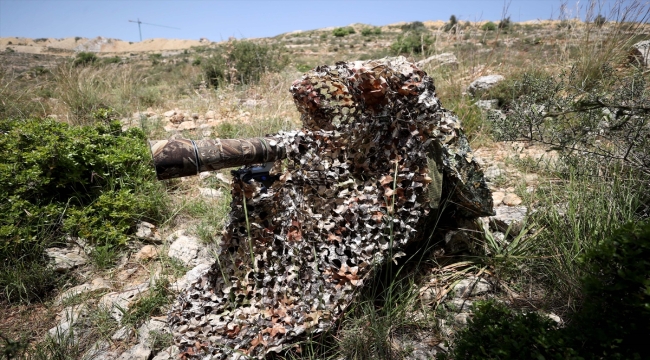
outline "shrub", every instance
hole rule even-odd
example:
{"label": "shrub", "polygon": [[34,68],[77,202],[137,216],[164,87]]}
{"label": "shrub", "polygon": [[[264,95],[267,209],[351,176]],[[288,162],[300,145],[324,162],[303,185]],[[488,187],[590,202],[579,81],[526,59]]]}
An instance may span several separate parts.
{"label": "shrub", "polygon": [[76,36],[75,38],[75,42],[76,42],[82,39],[82,37]]}
{"label": "shrub", "polygon": [[594,18],[594,19],[593,23],[599,27],[603,26],[607,21],[605,17],[603,15],[599,14]]}
{"label": "shrub", "polygon": [[340,27],[333,30],[332,34],[337,37],[343,37],[350,34],[354,34],[355,32],[354,28],[350,27]]}
{"label": "shrub", "polygon": [[650,220],[642,223],[629,223],[618,230],[607,240],[585,255],[583,259],[590,272],[583,280],[584,296],[583,306],[577,314],[567,332],[572,338],[576,348],[582,353],[591,355],[595,358],[622,359],[638,359],[650,357],[650,351],[639,334],[650,334],[650,260]]}
{"label": "shrub", "polygon": [[381,34],[381,28],[377,27],[369,27],[368,28],[364,28],[361,32],[362,36],[366,36],[377,35]]}
{"label": "shrub", "polygon": [[575,352],[564,344],[564,340],[557,330],[557,326],[551,319],[543,317],[535,313],[518,313],[514,312],[504,305],[493,301],[477,303],[474,307],[474,316],[468,323],[467,327],[458,333],[454,345],[452,358],[457,360],[476,359],[564,359],[575,358]]}
{"label": "shrub", "polygon": [[468,326],[457,334],[452,354],[453,359],[518,359],[522,358],[547,359],[644,359],[650,356],[643,334],[650,334],[650,224],[650,220],[642,223],[630,223],[622,227],[610,237],[584,256],[583,260],[591,273],[582,279],[582,288],[584,293],[583,306],[573,317],[566,328],[558,328],[554,322],[535,313],[516,313],[501,304],[493,302],[480,303],[475,309],[474,317],[469,321]]}
{"label": "shrub", "polygon": [[421,22],[419,21],[415,21],[401,26],[402,31],[406,32],[411,31],[422,31],[426,30],[426,29],[425,25]]}
{"label": "shrub", "polygon": [[411,53],[419,54],[427,51],[433,42],[433,40],[431,36],[422,32],[409,32],[404,35],[400,34],[395,42],[391,46],[391,50],[394,54]]}
{"label": "shrub", "polygon": [[74,65],[79,66],[83,66],[91,64],[97,61],[99,59],[98,58],[95,53],[89,52],[78,52],[76,56],[74,62],[73,60]]}
{"label": "shrub", "polygon": [[458,23],[457,19],[455,15],[451,15],[450,19],[449,20],[445,25],[443,29],[446,32],[453,31],[451,32],[456,33],[456,28]]}
{"label": "shrub", "polygon": [[253,83],[259,81],[262,74],[268,71],[278,71],[284,68],[288,64],[288,59],[284,53],[284,48],[280,47],[254,43],[254,42],[244,40],[240,41],[235,40],[217,49],[211,57],[202,62],[205,75],[211,85],[215,87],[218,87],[225,82],[236,83]]}
{"label": "shrub", "polygon": [[102,62],[105,64],[116,64],[121,62],[123,60],[118,56],[112,56],[114,57],[109,57],[102,59]]}
{"label": "shrub", "polygon": [[582,78],[581,69],[574,67],[571,72],[558,75],[541,77],[534,74],[526,74],[521,82],[515,85],[521,89],[513,92],[524,93],[518,100],[513,102],[512,109],[509,115],[496,121],[495,127],[498,137],[503,140],[524,139],[553,146],[564,151],[565,155],[572,157],[578,162],[584,164],[587,159],[593,159],[595,165],[603,165],[607,163],[622,163],[638,170],[646,175],[650,175],[650,130],[649,123],[650,103],[645,77],[640,69],[626,75],[616,73],[610,68],[606,68],[586,79]]}
{"label": "shrub", "polygon": [[481,27],[482,30],[487,31],[494,31],[497,29],[497,25],[494,22],[490,21],[486,23]]}
{"label": "shrub", "polygon": [[[32,119],[28,120],[5,120],[0,123],[0,196],[3,200],[0,205],[0,254],[5,261],[0,264],[0,278],[9,279],[9,275],[2,273],[27,264],[38,264],[45,260],[42,254],[44,248],[61,242],[64,234],[78,235],[91,244],[114,248],[126,243],[137,219],[144,218],[159,219],[162,212],[157,206],[155,193],[159,191],[159,184],[154,181],[155,173],[150,163],[150,156],[142,131],[135,129],[122,131],[119,122],[91,127],[77,127],[47,119],[43,120]],[[0,280],[3,290],[7,291],[6,284]]]}
{"label": "shrub", "polygon": [[511,21],[509,16],[499,21],[498,28],[504,30],[509,30],[512,25]]}

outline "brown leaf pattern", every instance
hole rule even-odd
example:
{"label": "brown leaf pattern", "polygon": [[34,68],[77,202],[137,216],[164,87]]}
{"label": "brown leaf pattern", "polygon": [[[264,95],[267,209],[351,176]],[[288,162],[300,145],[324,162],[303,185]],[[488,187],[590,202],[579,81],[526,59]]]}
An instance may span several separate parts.
{"label": "brown leaf pattern", "polygon": [[175,304],[169,316],[176,340],[186,358],[229,358],[238,356],[261,358],[292,345],[307,333],[316,334],[327,330],[354,299],[360,288],[378,265],[388,261],[408,243],[420,240],[438,204],[431,204],[429,187],[435,174],[443,173],[440,189],[459,216],[475,217],[492,214],[492,199],[456,117],[441,107],[431,78],[404,57],[363,62],[338,63],[334,66],[319,66],[293,83],[291,90],[305,129],[273,135],[286,150],[287,160],[276,162],[273,170],[280,178],[269,188],[235,179],[232,185],[232,202],[229,220],[216,262],[204,276],[189,286]]}

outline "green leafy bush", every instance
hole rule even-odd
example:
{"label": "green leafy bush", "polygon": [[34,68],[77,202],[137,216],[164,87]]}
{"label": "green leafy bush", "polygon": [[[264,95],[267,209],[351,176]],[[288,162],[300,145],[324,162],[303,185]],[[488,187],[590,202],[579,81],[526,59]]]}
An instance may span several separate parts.
{"label": "green leafy bush", "polygon": [[474,317],[468,322],[468,327],[458,333],[452,355],[454,359],[644,359],[650,358],[650,351],[645,341],[650,331],[650,254],[650,220],[640,223],[630,223],[620,228],[610,237],[584,256],[583,261],[590,272],[581,282],[584,296],[582,308],[573,315],[566,328],[558,328],[554,322],[535,313],[522,314],[514,312],[503,305],[492,302],[483,303],[476,307]]}
{"label": "green leafy bush", "polygon": [[239,41],[235,40],[228,43],[218,48],[213,55],[202,62],[205,75],[211,85],[215,87],[221,86],[224,82],[244,84],[258,82],[263,73],[270,71],[280,71],[289,63],[283,47],[266,45],[244,40]]}
{"label": "green leafy bush", "polygon": [[354,28],[350,27],[340,27],[333,30],[332,34],[337,37],[342,37],[346,36],[350,34],[354,34],[355,32]]}
{"label": "green leafy bush", "polygon": [[456,28],[458,23],[457,19],[455,15],[451,15],[449,20],[450,21],[446,23],[443,29],[446,32],[453,31],[451,32],[456,33]]}
{"label": "green leafy bush", "polygon": [[650,332],[650,220],[643,223],[630,223],[617,230],[613,236],[585,255],[583,261],[587,263],[589,274],[582,280],[585,296],[582,309],[575,316],[571,326],[567,331],[579,351],[594,358],[621,359],[645,359],[650,357],[650,350],[646,344],[647,336]]}
{"label": "green leafy bush", "polygon": [[97,61],[99,59],[98,58],[95,53],[89,52],[78,52],[73,62],[75,66],[83,66],[91,64]]}
{"label": "green leafy bush", "polygon": [[481,27],[482,30],[487,31],[494,31],[497,29],[497,25],[494,22],[490,21],[486,23]]}
{"label": "green leafy bush", "polygon": [[150,156],[143,133],[138,129],[122,131],[119,122],[91,127],[72,126],[52,120],[31,119],[27,120],[4,120],[0,122],[0,208],[0,255],[5,260],[0,265],[0,284],[5,287],[12,275],[5,272],[28,263],[33,265],[44,261],[42,253],[44,248],[61,242],[64,234],[78,235],[96,246],[117,247],[126,243],[137,219],[146,218],[153,220],[159,219],[162,213],[156,202],[160,186],[154,179],[155,173],[150,163]]}
{"label": "green leafy bush", "polygon": [[417,54],[426,53],[430,47],[434,43],[432,38],[429,34],[422,32],[415,31],[413,32],[409,32],[405,34],[400,34],[395,42],[391,46],[391,50],[394,54],[413,53]]}
{"label": "green leafy bush", "polygon": [[381,28],[379,27],[368,27],[362,29],[361,34],[362,36],[366,36],[377,35],[381,34]]}
{"label": "green leafy bush", "polygon": [[473,318],[468,322],[468,326],[457,334],[457,339],[454,344],[452,359],[456,360],[475,359],[568,359],[575,358],[575,352],[566,345],[554,322],[550,319],[541,316],[536,313],[518,313],[514,312],[504,305],[491,301],[475,304]]}

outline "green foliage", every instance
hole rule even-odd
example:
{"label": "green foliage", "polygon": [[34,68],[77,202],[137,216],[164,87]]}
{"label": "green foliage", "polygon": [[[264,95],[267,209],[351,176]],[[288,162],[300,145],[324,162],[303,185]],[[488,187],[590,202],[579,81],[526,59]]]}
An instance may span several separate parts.
{"label": "green foliage", "polygon": [[[155,192],[159,191],[159,185],[154,181],[155,174],[150,164],[150,156],[142,131],[135,129],[123,132],[118,122],[92,127],[77,127],[50,120],[5,120],[0,123],[0,214],[0,254],[5,261],[0,266],[0,284],[6,297],[11,299],[40,297],[48,285],[29,280],[37,274],[27,273],[25,281],[13,281],[18,275],[12,269],[23,266],[38,269],[45,260],[42,253],[44,248],[59,243],[64,233],[81,236],[102,251],[100,247],[113,248],[125,244],[136,220],[141,218],[158,219],[161,214],[157,207]],[[22,286],[24,291],[11,290]],[[43,277],[49,273],[43,270]]]}
{"label": "green foliage", "polygon": [[346,36],[350,34],[354,34],[355,32],[354,28],[347,26],[349,27],[340,27],[333,30],[332,34],[337,37],[342,37]]}
{"label": "green foliage", "polygon": [[270,71],[273,72],[282,70],[288,63],[288,57],[284,54],[284,47],[266,45],[244,40],[238,41],[229,41],[226,45],[219,47],[214,54],[203,62],[203,67],[205,75],[209,83],[216,88],[227,82],[237,84],[246,84],[258,82],[264,72]]}
{"label": "green foliage", "polygon": [[74,65],[78,66],[82,66],[89,65],[95,63],[98,59],[98,58],[95,53],[89,52],[78,52],[73,62]]}
{"label": "green foliage", "polygon": [[456,33],[456,30],[458,22],[456,17],[455,15],[451,15],[449,20],[445,25],[443,29],[446,32],[453,31],[451,32]]}
{"label": "green foliage", "polygon": [[402,31],[406,32],[413,31],[425,31],[426,29],[425,24],[419,21],[415,21],[401,26]]}
{"label": "green foliage", "polygon": [[462,330],[456,335],[456,339],[451,357],[456,360],[477,359],[577,359],[573,350],[566,345],[554,322],[535,313],[515,313],[503,304],[492,301],[486,301],[473,306],[474,314],[467,327]]}
{"label": "green foliage", "polygon": [[163,314],[163,308],[172,301],[172,293],[169,289],[169,281],[164,278],[159,278],[149,293],[138,300],[129,310],[124,312],[122,323],[136,327],[140,326],[143,322],[152,316],[158,316]]}
{"label": "green foliage", "polygon": [[481,29],[485,31],[494,31],[498,28],[497,26],[494,22],[490,21],[482,25]]}
{"label": "green foliage", "polygon": [[[606,68],[586,79],[579,67],[574,67],[571,72],[553,76],[536,76],[532,74],[526,74],[521,82],[515,85],[521,89],[515,91],[523,94],[513,104],[511,111],[507,117],[498,119],[494,123],[498,138],[502,140],[524,139],[550,145],[562,150],[567,157],[573,157],[573,161],[585,163],[586,159],[593,160],[594,165],[608,163],[623,163],[644,173],[650,175],[650,102],[644,74],[640,70],[625,74],[619,74],[610,68]],[[602,141],[604,136],[609,141]]]}
{"label": "green foliage", "polygon": [[498,28],[503,30],[507,30],[511,28],[512,24],[509,16],[499,21]]}
{"label": "green foliage", "polygon": [[115,56],[111,57],[103,58],[102,61],[105,64],[116,64],[121,63],[122,59],[118,56]]}
{"label": "green foliage", "polygon": [[307,72],[313,68],[313,66],[307,64],[301,63],[296,65],[296,69],[300,72],[304,73]]}
{"label": "green foliage", "polygon": [[619,359],[641,359],[650,357],[650,350],[641,334],[650,334],[650,220],[642,223],[630,223],[622,227],[609,238],[584,256],[582,260],[588,264],[589,273],[583,280],[584,296],[584,304],[567,331],[574,339],[576,347],[580,346],[580,351],[596,358]]}
{"label": "green foliage", "polygon": [[396,55],[400,54],[409,53],[419,54],[426,53],[430,47],[433,43],[433,38],[428,34],[423,32],[415,31],[413,32],[409,32],[405,34],[400,34],[395,42],[391,46],[391,51]]}
{"label": "green foliage", "polygon": [[362,36],[366,36],[377,35],[381,34],[381,28],[379,27],[365,27],[367,28],[363,28],[361,32]]}
{"label": "green foliage", "polygon": [[453,359],[518,359],[522,358],[541,359],[644,359],[650,357],[650,350],[645,342],[645,335],[650,333],[650,243],[650,220],[643,223],[629,223],[621,228],[583,257],[591,272],[580,281],[584,292],[583,306],[573,317],[566,328],[558,328],[554,322],[535,313],[515,313],[504,305],[493,302],[482,303],[475,308],[474,317],[469,321],[468,326],[457,334],[452,355]]}
{"label": "green foliage", "polygon": [[192,65],[194,66],[198,66],[201,65],[202,60],[201,59],[201,58],[196,57],[198,58],[196,58],[192,61]]}
{"label": "green foliage", "polygon": [[603,26],[607,21],[605,17],[603,15],[599,14],[594,18],[594,19],[593,23],[599,27]]}

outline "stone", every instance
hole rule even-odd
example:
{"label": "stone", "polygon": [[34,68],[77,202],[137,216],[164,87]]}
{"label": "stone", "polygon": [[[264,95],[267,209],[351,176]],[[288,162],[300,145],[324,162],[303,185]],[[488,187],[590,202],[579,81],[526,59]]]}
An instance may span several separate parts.
{"label": "stone", "polygon": [[466,312],[462,312],[455,315],[454,316],[454,322],[458,325],[466,325],[468,321],[471,316],[470,314]]}
{"label": "stone", "polygon": [[[265,105],[268,103],[267,102],[263,100],[247,99],[242,101],[242,105],[243,105],[250,108],[256,107],[261,105]],[[250,114],[247,115],[250,116]]]}
{"label": "stone", "polygon": [[162,243],[162,239],[158,230],[156,226],[152,224],[147,222],[141,221],[136,226],[136,235],[139,239],[159,244]]}
{"label": "stone", "polygon": [[193,130],[197,128],[197,123],[196,125],[195,121],[191,120],[192,121],[185,121],[179,124],[177,128],[177,130],[181,131],[184,130]]}
{"label": "stone", "polygon": [[128,350],[120,355],[119,360],[148,360],[152,353],[152,349],[143,344],[136,344]]}
{"label": "stone", "polygon": [[176,115],[176,111],[174,110],[170,110],[164,113],[163,114],[164,117],[168,117],[168,118],[173,116]]}
{"label": "stone", "polygon": [[99,300],[99,305],[109,309],[111,316],[119,322],[120,322],[124,314],[135,301],[142,297],[149,288],[149,281],[138,285],[118,292],[112,292],[105,295]]}
{"label": "stone", "polygon": [[482,76],[473,81],[469,86],[467,90],[470,94],[474,95],[478,93],[486,90],[493,87],[497,84],[506,79],[501,75],[494,74],[496,75],[492,75]]}
{"label": "stone", "polygon": [[493,181],[504,173],[502,169],[500,169],[498,165],[491,165],[491,166],[484,170],[484,175],[488,180],[489,181]]}
{"label": "stone", "polygon": [[178,359],[180,354],[180,350],[177,346],[173,345],[172,345],[160,351],[152,360],[176,360]]}
{"label": "stone", "polygon": [[490,217],[490,222],[494,229],[503,232],[507,232],[511,236],[517,236],[523,229],[524,221],[527,214],[527,207],[523,206],[513,206],[502,205],[498,206],[495,206],[496,215]]}
{"label": "stone", "polygon": [[181,291],[185,289],[190,285],[202,277],[206,273],[207,273],[211,266],[207,263],[201,263],[193,268],[189,271],[183,276],[175,282],[170,285],[170,289],[177,291]]}
{"label": "stone", "polygon": [[454,294],[458,297],[462,297],[464,298],[472,296],[476,296],[484,294],[492,290],[492,285],[486,280],[482,278],[468,278],[459,281],[453,288]]}
{"label": "stone", "polygon": [[202,181],[203,180],[211,176],[212,176],[213,173],[210,171],[204,171],[199,173],[199,177]]}
{"label": "stone", "polygon": [[152,318],[141,326],[138,330],[138,337],[139,343],[146,345],[148,347],[153,348],[153,339],[152,332],[165,333],[170,333],[169,326],[166,321],[166,317],[156,317]]}
{"label": "stone", "polygon": [[199,119],[199,114],[197,113],[192,113],[191,116],[192,119],[197,120]]}
{"label": "stone", "polygon": [[133,331],[130,326],[123,326],[114,333],[111,337],[111,339],[117,341],[121,341],[125,340],[129,338],[133,332]]}
{"label": "stone", "polygon": [[205,198],[212,198],[212,199],[216,198],[220,198],[223,196],[223,192],[221,190],[209,188],[198,188],[199,191],[201,196]]}
{"label": "stone", "polygon": [[650,68],[650,40],[646,40],[636,43],[632,46],[631,55],[632,62],[644,67]]}
{"label": "stone", "polygon": [[202,129],[210,128],[215,127],[220,125],[221,123],[220,121],[212,120],[214,121],[209,121],[203,124],[199,125],[199,128]]}
{"label": "stone", "polygon": [[60,295],[57,298],[55,302],[58,304],[79,295],[86,293],[90,293],[97,292],[105,290],[110,290],[112,287],[109,282],[102,278],[96,278],[89,283],[85,283],[81,285],[76,286],[65,291]]}
{"label": "stone", "polygon": [[149,260],[154,258],[158,256],[158,251],[156,247],[152,245],[146,245],[137,252],[133,257],[137,260]]}
{"label": "stone", "polygon": [[498,105],[498,101],[497,99],[494,99],[490,100],[479,100],[473,104],[483,110],[492,110],[497,109]]}
{"label": "stone", "polygon": [[173,132],[177,131],[177,126],[176,126],[172,124],[168,124],[163,127],[165,131],[169,132]]}
{"label": "stone", "polygon": [[449,66],[454,69],[458,69],[458,61],[456,56],[452,53],[443,53],[441,54],[437,54],[420,61],[416,63],[416,66],[421,67],[425,65],[433,62],[435,67],[442,66]]}
{"label": "stone", "polygon": [[170,121],[175,124],[179,124],[183,122],[185,120],[185,116],[182,114],[176,114],[170,117]]}
{"label": "stone", "polygon": [[71,249],[65,248],[50,248],[45,250],[48,257],[52,258],[52,265],[55,271],[60,272],[64,272],[72,269],[79,266],[86,264],[88,260],[86,256],[81,249],[75,247]]}
{"label": "stone", "polygon": [[204,116],[207,120],[215,119],[216,115],[215,111],[211,110],[210,110],[206,112]]}
{"label": "stone", "polygon": [[195,266],[203,262],[207,262],[208,257],[204,248],[201,244],[199,239],[195,237],[185,235],[184,230],[179,230],[170,236],[170,239],[175,239],[169,248],[168,256],[180,260],[185,266]]}
{"label": "stone", "polygon": [[48,333],[51,338],[58,343],[61,341],[67,341],[72,336],[75,343],[79,338],[79,334],[72,328],[81,321],[87,314],[88,308],[84,303],[79,305],[71,306],[64,309],[57,316],[59,323],[54,327],[48,330]]}
{"label": "stone", "polygon": [[505,196],[505,193],[501,191],[497,191],[492,193],[493,201],[494,206],[497,206],[501,204]]}
{"label": "stone", "polygon": [[226,184],[230,184],[231,182],[231,180],[225,175],[221,173],[216,173],[215,176],[217,179]]}
{"label": "stone", "polygon": [[454,298],[445,303],[445,304],[454,311],[458,313],[467,312],[469,312],[471,307],[473,303],[473,301],[465,299],[459,298]]}
{"label": "stone", "polygon": [[111,347],[109,341],[101,340],[96,342],[82,355],[81,359],[91,359],[95,360],[100,359],[108,360],[116,359],[118,355],[116,353],[109,351],[110,347]]}
{"label": "stone", "polygon": [[522,199],[520,197],[513,193],[509,193],[505,195],[505,196],[502,200],[505,205],[512,206],[516,206],[521,204],[522,203]]}

